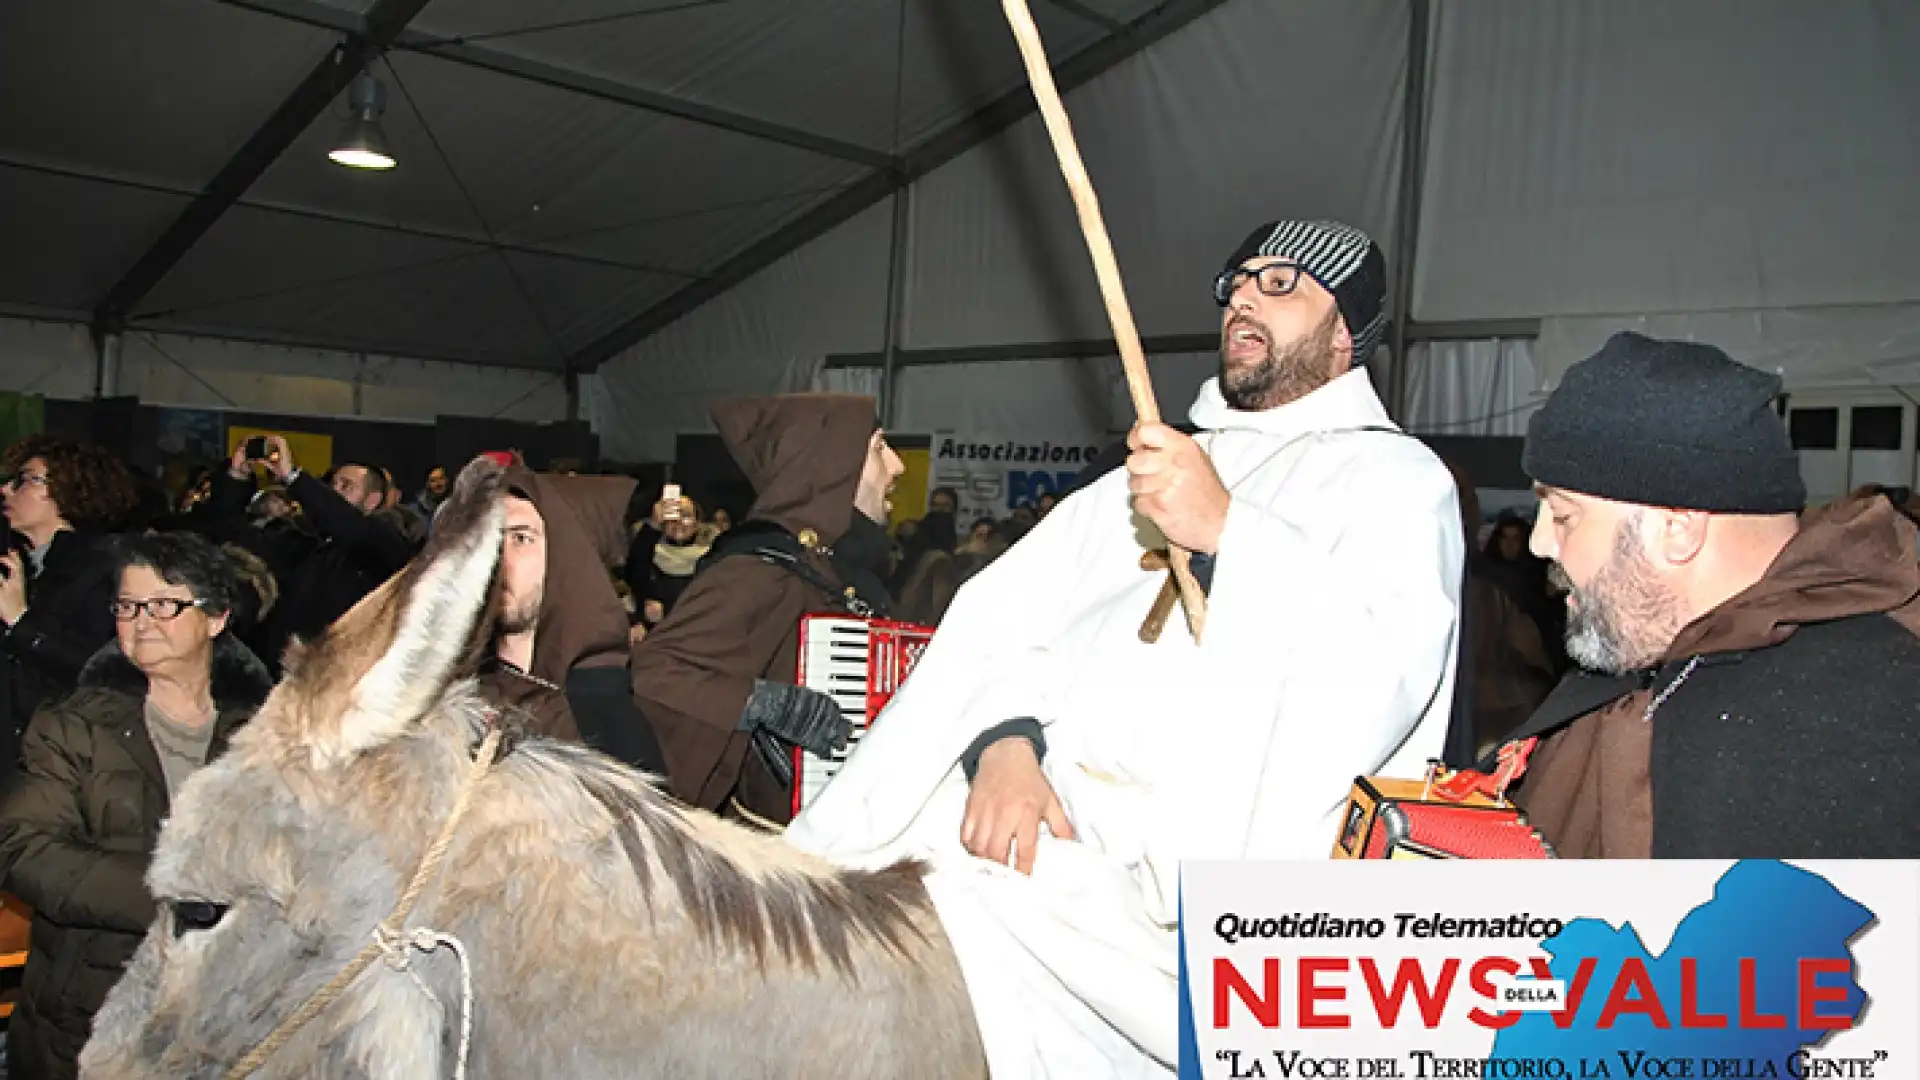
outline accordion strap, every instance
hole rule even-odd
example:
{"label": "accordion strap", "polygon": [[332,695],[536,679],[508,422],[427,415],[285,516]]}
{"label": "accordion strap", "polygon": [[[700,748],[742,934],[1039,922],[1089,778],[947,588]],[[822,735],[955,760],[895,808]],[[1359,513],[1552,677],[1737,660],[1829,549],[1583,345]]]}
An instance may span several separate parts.
{"label": "accordion strap", "polygon": [[789,572],[827,596],[842,609],[858,618],[873,618],[877,613],[876,608],[851,585],[837,586],[805,561],[802,542],[784,529],[771,523],[750,521],[722,537],[701,561],[701,570],[732,555],[748,555]]}
{"label": "accordion strap", "polygon": [[1431,790],[1441,798],[1456,802],[1462,801],[1477,793],[1504,803],[1507,790],[1525,773],[1529,758],[1540,740],[1536,737],[1505,743],[1499,750],[1495,769],[1491,774],[1470,770],[1457,771],[1434,783]]}

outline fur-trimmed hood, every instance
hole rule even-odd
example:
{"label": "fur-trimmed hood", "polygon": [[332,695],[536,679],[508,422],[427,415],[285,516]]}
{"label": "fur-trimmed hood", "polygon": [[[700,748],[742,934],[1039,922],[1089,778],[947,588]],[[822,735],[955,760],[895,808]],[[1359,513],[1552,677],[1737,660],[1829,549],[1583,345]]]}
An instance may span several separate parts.
{"label": "fur-trimmed hood", "polygon": [[[251,713],[262,705],[274,686],[273,678],[263,663],[229,630],[213,640],[211,690],[216,709],[223,714],[236,709]],[[147,678],[120,649],[117,641],[110,641],[83,666],[78,681],[78,687],[108,689],[144,699],[148,688]]]}

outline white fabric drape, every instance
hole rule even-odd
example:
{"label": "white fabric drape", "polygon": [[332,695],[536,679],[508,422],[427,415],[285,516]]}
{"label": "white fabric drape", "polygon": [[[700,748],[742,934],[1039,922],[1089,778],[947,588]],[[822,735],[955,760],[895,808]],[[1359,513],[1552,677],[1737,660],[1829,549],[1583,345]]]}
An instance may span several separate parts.
{"label": "white fabric drape", "polygon": [[878,398],[881,394],[884,381],[882,369],[877,367],[822,367],[813,377],[811,389],[815,391],[864,395]]}
{"label": "white fabric drape", "polygon": [[1544,400],[1535,370],[1533,341],[1518,338],[1476,341],[1420,342],[1409,347],[1411,359],[1407,382],[1407,429],[1418,434],[1500,436],[1525,435],[1527,421]]}

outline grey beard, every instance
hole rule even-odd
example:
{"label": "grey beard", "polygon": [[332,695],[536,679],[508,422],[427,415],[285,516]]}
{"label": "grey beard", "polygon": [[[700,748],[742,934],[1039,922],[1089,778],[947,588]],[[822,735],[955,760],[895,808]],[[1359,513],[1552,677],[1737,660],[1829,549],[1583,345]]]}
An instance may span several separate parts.
{"label": "grey beard", "polygon": [[[1570,598],[1578,597],[1578,604],[1569,607],[1565,643],[1569,658],[1585,669],[1615,676],[1657,665],[1678,630],[1678,608],[1674,597],[1654,576],[1651,565],[1633,542],[1637,517],[1622,522],[1616,534],[1612,558],[1585,588],[1570,589]],[[1549,576],[1564,586],[1572,585],[1562,569],[1554,563]]]}
{"label": "grey beard", "polygon": [[1231,408],[1241,411],[1264,411],[1298,400],[1332,381],[1330,357],[1339,313],[1335,309],[1319,327],[1282,346],[1269,340],[1267,357],[1251,369],[1234,372],[1228,367],[1226,329],[1222,330],[1220,384],[1222,396]]}

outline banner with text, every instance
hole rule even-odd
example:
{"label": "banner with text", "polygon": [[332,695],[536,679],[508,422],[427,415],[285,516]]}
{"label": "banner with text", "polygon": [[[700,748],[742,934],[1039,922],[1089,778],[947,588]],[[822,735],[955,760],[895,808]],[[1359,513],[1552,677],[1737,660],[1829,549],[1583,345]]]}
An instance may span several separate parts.
{"label": "banner with text", "polygon": [[984,515],[1001,520],[1016,508],[1036,503],[1045,494],[1062,494],[1084,467],[1093,461],[1112,439],[1100,433],[1007,433],[936,430],[932,443],[932,486],[951,488],[958,494],[957,520],[963,525]]}
{"label": "banner with text", "polygon": [[1892,1080],[1920,1074],[1920,862],[1635,861],[1188,863],[1182,867],[1180,1078],[1396,1080],[1541,1077],[1574,1080],[1756,1080],[1819,1077]]}

